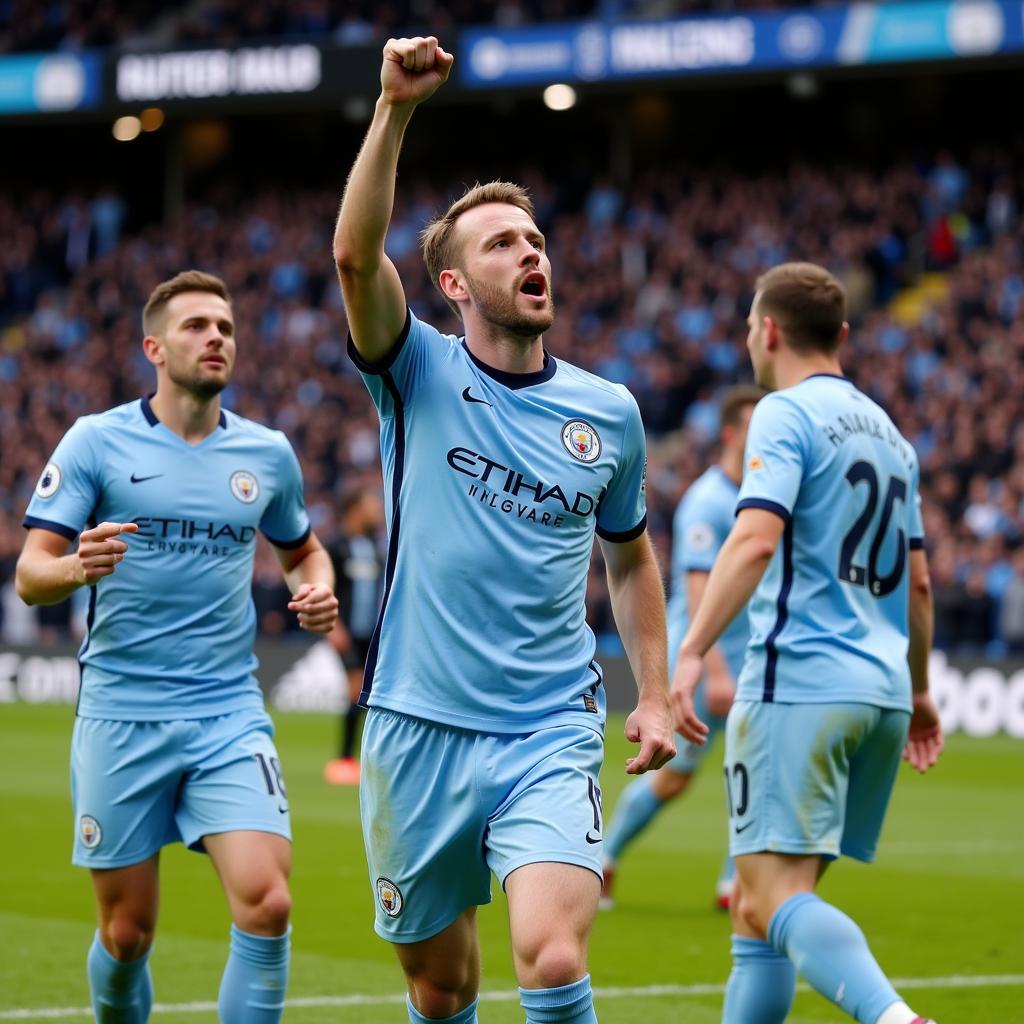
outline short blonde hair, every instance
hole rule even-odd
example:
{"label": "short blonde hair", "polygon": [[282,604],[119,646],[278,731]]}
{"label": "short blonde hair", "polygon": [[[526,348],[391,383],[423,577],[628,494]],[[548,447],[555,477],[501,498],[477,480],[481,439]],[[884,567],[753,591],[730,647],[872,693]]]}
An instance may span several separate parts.
{"label": "short blonde hair", "polygon": [[[454,228],[457,220],[462,214],[475,207],[490,203],[501,203],[514,206],[525,212],[531,219],[535,219],[534,207],[527,191],[517,184],[501,181],[494,181],[484,184],[475,183],[442,214],[430,222],[421,233],[424,260],[429,274],[436,286],[440,289],[439,277],[442,271],[458,265]],[[452,309],[458,314],[459,310],[457,304],[445,297]]]}
{"label": "short blonde hair", "polygon": [[815,351],[831,354],[838,348],[842,329],[846,316],[846,292],[840,281],[825,268],[806,262],[791,262],[775,266],[757,279],[755,289],[759,296],[756,313],[760,316],[769,316],[777,322],[791,348],[800,353]]}
{"label": "short blonde hair", "polygon": [[167,305],[176,295],[188,292],[204,292],[217,295],[231,306],[231,298],[225,282],[217,276],[199,270],[187,270],[156,286],[147,300],[143,313],[143,329],[146,336],[159,336],[166,326],[164,320]]}

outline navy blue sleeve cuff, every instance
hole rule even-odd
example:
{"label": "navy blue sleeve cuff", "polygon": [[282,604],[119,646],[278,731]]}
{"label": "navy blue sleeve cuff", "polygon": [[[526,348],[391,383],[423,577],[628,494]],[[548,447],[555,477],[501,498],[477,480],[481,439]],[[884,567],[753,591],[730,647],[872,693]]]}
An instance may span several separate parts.
{"label": "navy blue sleeve cuff", "polygon": [[925,542],[923,537],[911,537],[909,541],[909,546],[910,550],[914,550],[923,549],[925,546]]}
{"label": "navy blue sleeve cuff", "polygon": [[747,498],[740,501],[737,505],[735,510],[736,514],[745,509],[751,508],[765,510],[773,513],[777,515],[787,524],[791,521],[792,516],[790,511],[781,504],[768,499],[754,498]]}
{"label": "navy blue sleeve cuff", "polygon": [[62,536],[73,542],[79,535],[79,531],[63,524],[52,521],[31,516],[25,516],[22,524],[25,529],[33,528],[44,529]]}
{"label": "navy blue sleeve cuff", "polygon": [[407,309],[405,323],[398,338],[382,359],[372,362],[365,361],[356,348],[350,332],[347,337],[347,352],[350,359],[359,371],[369,375],[377,376],[386,372],[394,364],[401,352],[408,338],[411,328],[411,310]]}
{"label": "navy blue sleeve cuff", "polygon": [[645,513],[640,522],[630,530],[619,532],[606,530],[598,525],[596,528],[597,535],[602,539],[610,542],[619,543],[624,543],[635,539],[644,533],[647,527],[647,515]]}
{"label": "navy blue sleeve cuff", "polygon": [[269,542],[276,547],[281,549],[290,550],[298,548],[305,544],[312,532],[311,526],[307,526],[305,531],[299,538],[289,541],[277,540],[269,535],[264,531],[264,535]]}

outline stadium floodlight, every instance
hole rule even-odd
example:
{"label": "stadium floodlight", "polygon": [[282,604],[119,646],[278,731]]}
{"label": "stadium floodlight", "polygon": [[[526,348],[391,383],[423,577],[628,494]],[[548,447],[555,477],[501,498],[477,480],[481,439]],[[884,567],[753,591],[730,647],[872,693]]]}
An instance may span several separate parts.
{"label": "stadium floodlight", "polygon": [[138,137],[142,129],[142,124],[139,118],[134,116],[122,116],[115,121],[112,129],[112,133],[115,139],[119,141],[131,141]]}
{"label": "stadium floodlight", "polygon": [[164,112],[159,107],[147,107],[141,113],[139,117],[142,131],[151,132],[158,130],[163,124],[165,120]]}
{"label": "stadium floodlight", "polygon": [[558,83],[547,86],[543,93],[543,101],[548,108],[555,111],[561,111],[570,109],[576,104],[577,96],[575,89],[571,85]]}

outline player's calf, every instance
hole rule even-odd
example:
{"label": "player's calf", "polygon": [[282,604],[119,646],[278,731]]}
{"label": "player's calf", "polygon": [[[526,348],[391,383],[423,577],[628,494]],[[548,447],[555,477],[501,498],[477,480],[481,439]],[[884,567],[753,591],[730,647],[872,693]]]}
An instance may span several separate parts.
{"label": "player's calf", "polygon": [[87,969],[93,1013],[98,1024],[144,1024],[148,1020],[153,999],[153,991],[147,952],[127,961],[112,956],[101,942],[97,932],[88,954]]}

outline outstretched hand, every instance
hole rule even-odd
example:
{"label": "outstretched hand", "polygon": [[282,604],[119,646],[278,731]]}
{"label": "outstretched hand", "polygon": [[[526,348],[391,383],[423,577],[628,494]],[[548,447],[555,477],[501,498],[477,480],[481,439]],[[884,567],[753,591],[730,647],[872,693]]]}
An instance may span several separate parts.
{"label": "outstretched hand", "polygon": [[418,104],[429,98],[448,78],[454,59],[453,55],[448,53],[441,48],[435,36],[389,39],[384,48],[381,73],[382,99],[387,103],[393,105]]}
{"label": "outstretched hand", "polygon": [[100,579],[113,573],[117,565],[123,560],[128,548],[126,541],[118,539],[121,533],[133,533],[138,531],[138,525],[133,522],[123,523],[104,522],[86,530],[80,535],[76,558],[76,573],[78,582],[87,585],[95,585]]}

